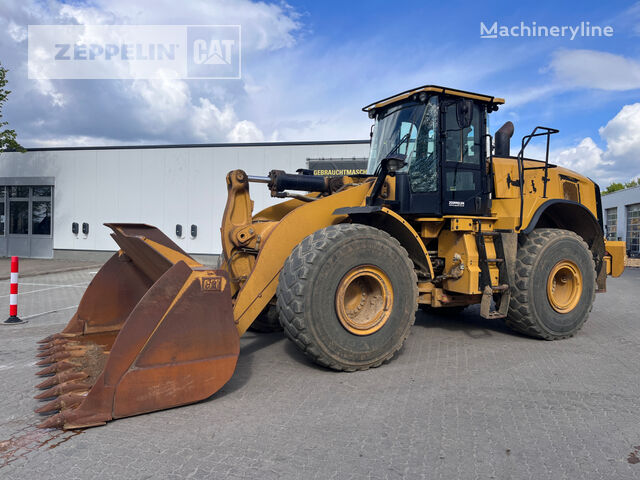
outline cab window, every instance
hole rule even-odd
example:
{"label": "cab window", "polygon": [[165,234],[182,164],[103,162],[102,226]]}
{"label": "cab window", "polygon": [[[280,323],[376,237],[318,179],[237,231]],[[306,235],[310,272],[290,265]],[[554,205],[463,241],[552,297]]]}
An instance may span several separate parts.
{"label": "cab window", "polygon": [[445,106],[445,123],[446,127],[444,143],[444,157],[448,167],[445,178],[445,187],[447,191],[474,191],[479,187],[475,183],[476,176],[468,169],[477,169],[481,166],[482,118],[482,111],[477,104],[473,104],[473,113],[471,125],[465,128],[460,128],[457,119],[456,102],[452,101]]}
{"label": "cab window", "polygon": [[438,173],[439,155],[439,150],[437,146],[439,116],[438,99],[436,96],[432,96],[427,103],[419,128],[417,130],[417,137],[412,157],[409,162],[408,172],[411,190],[416,193],[436,192],[439,188],[439,177]]}
{"label": "cab window", "polygon": [[445,161],[450,162],[461,163],[475,165],[480,165],[480,160],[482,136],[481,129],[482,112],[477,104],[473,104],[473,113],[472,122],[470,126],[466,128],[459,128],[457,120],[456,103],[451,101],[445,108],[445,120],[446,124],[445,141]]}

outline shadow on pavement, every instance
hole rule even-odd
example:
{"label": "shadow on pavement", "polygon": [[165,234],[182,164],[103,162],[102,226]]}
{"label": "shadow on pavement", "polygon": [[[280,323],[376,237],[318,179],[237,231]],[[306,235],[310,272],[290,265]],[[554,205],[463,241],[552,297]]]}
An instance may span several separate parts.
{"label": "shadow on pavement", "polygon": [[273,333],[249,333],[244,335],[241,339],[241,347],[236,368],[230,380],[216,393],[203,401],[205,402],[221,398],[242,388],[248,382],[251,377],[252,365],[254,358],[254,353],[260,350],[276,343],[276,342],[285,340],[283,332],[277,332]]}
{"label": "shadow on pavement", "polygon": [[485,319],[480,316],[479,306],[475,305],[467,308],[462,312],[457,315],[437,312],[427,312],[419,309],[416,315],[415,327],[434,329],[442,329],[453,332],[461,332],[467,336],[473,338],[479,338],[490,337],[497,333],[515,336],[522,336],[513,331],[506,326],[504,319]]}

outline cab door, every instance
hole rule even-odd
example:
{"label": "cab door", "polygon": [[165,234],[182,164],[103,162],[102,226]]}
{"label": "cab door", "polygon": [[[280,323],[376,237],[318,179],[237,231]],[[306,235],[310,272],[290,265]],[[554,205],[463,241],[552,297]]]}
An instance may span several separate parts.
{"label": "cab door", "polygon": [[486,128],[486,112],[484,106],[468,99],[446,99],[442,101],[441,113],[442,135],[442,145],[443,149],[441,185],[442,197],[442,214],[447,215],[489,215],[489,194],[486,178],[485,140],[484,132]]}

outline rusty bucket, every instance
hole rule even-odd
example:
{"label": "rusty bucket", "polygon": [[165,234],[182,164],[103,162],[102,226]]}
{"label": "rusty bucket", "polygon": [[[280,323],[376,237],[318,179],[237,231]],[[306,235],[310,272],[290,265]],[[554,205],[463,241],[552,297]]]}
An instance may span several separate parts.
{"label": "rusty bucket", "polygon": [[115,232],[111,235],[121,248],[98,272],[84,294],[77,311],[63,331],[39,341],[39,365],[43,367],[37,374],[46,378],[36,387],[42,390],[35,398],[46,401],[36,412],[54,414],[39,425],[43,428],[60,428],[69,429],[101,425],[110,420],[197,402],[210,396],[222,387],[233,375],[239,351],[239,336],[234,322],[228,276],[225,271],[208,269],[190,257],[155,227],[141,224],[106,224]]}

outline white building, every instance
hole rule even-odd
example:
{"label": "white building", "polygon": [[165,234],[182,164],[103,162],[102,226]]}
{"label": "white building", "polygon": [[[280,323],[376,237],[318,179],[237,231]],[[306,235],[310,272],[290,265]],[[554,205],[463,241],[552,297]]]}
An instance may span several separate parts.
{"label": "white building", "polygon": [[[102,225],[107,222],[147,223],[159,228],[187,252],[200,255],[219,254],[221,249],[219,228],[227,194],[225,176],[229,170],[242,169],[253,175],[266,175],[272,168],[293,173],[299,168],[307,168],[309,159],[363,159],[368,156],[369,141],[312,142],[116,147],[30,149],[27,153],[0,153],[0,256],[13,255],[46,258],[76,255],[81,252],[111,252],[118,249],[107,228]],[[251,184],[251,192],[256,211],[280,200],[271,198],[265,184]],[[176,225],[181,225],[182,235],[176,235]],[[192,226],[196,226],[197,235],[191,236]]]}
{"label": "white building", "polygon": [[603,218],[608,239],[626,241],[627,255],[635,257],[640,256],[640,186],[617,191],[603,196],[602,195]]}

